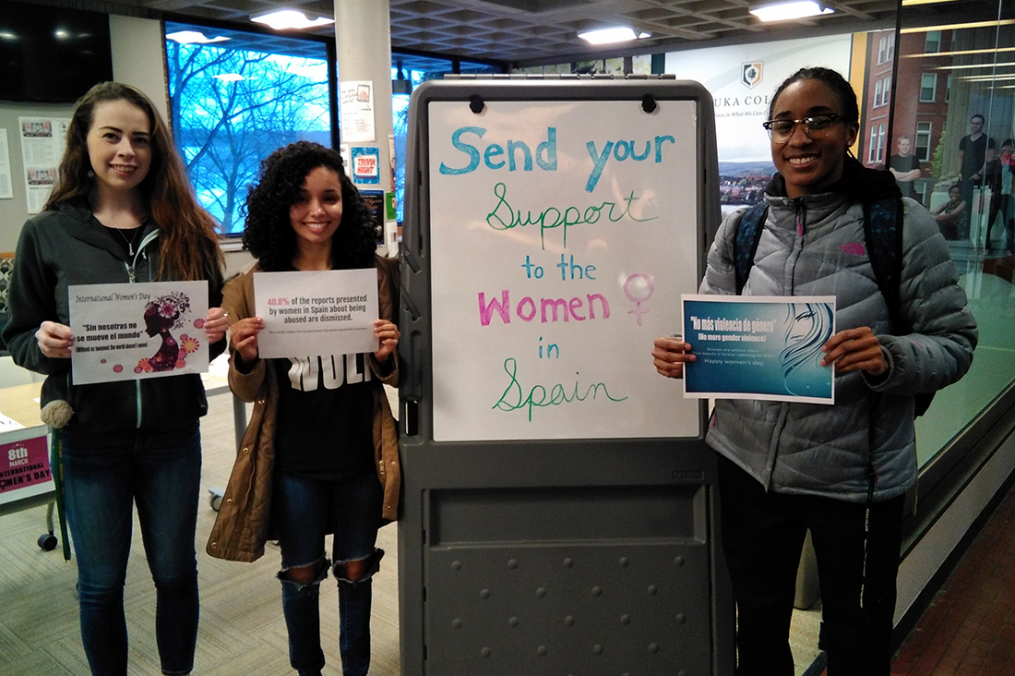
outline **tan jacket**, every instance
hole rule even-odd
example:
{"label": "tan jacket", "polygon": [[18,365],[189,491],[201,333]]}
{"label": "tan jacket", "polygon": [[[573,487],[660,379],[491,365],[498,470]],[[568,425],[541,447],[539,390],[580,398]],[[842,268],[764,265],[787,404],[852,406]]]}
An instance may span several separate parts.
{"label": "tan jacket", "polygon": [[[269,527],[274,458],[274,442],[279,392],[273,363],[269,360],[259,360],[251,372],[245,375],[234,367],[235,353],[230,344],[229,386],[237,398],[255,403],[206,549],[212,557],[251,563],[263,555]],[[395,423],[382,384],[398,386],[398,350],[391,357],[391,373],[383,374],[381,364],[370,354],[369,364],[379,379],[372,380],[375,406],[373,433],[377,474],[385,488],[381,518],[386,521],[397,520],[400,483],[400,468]],[[224,289],[223,309],[228,312],[230,325],[244,318],[255,316],[253,273],[259,270],[255,266],[228,282]],[[380,318],[393,320],[397,307],[398,261],[377,257]]]}

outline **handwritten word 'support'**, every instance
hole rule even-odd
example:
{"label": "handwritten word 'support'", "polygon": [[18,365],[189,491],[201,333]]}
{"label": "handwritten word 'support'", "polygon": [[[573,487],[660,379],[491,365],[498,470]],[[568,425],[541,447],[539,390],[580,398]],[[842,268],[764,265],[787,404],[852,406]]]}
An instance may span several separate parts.
{"label": "handwritten word 'support'", "polygon": [[541,248],[545,250],[545,231],[563,227],[563,247],[567,248],[567,231],[569,227],[585,224],[595,224],[605,215],[609,221],[615,223],[627,218],[634,222],[644,222],[656,220],[659,216],[637,219],[630,213],[632,202],[638,200],[633,191],[624,199],[622,206],[610,201],[605,201],[597,206],[588,206],[583,210],[578,207],[570,206],[559,208],[552,205],[535,214],[531,209],[523,213],[523,208],[514,209],[507,199],[507,188],[504,183],[497,183],[494,187],[494,195],[498,198],[498,202],[486,218],[488,225],[495,230],[504,230],[531,225],[539,225]]}
{"label": "handwritten word 'support'", "polygon": [[[466,135],[473,135],[481,140],[487,131],[484,127],[466,126],[455,130],[451,136],[451,145],[469,158],[464,167],[452,167],[442,161],[438,171],[444,175],[462,175],[476,171],[481,163],[490,170],[500,170],[506,167],[511,173],[519,169],[530,172],[534,170],[533,159],[541,170],[551,172],[557,170],[557,131],[555,127],[547,127],[546,139],[538,143],[534,153],[526,141],[508,140],[506,146],[495,143],[487,144],[482,152],[476,145],[462,138]],[[645,141],[625,140],[607,140],[599,150],[594,141],[587,141],[586,148],[593,166],[585,187],[586,192],[594,191],[604,169],[611,158],[616,162],[635,161],[650,161],[657,164],[662,162],[664,144],[676,142],[674,136],[664,135]]]}

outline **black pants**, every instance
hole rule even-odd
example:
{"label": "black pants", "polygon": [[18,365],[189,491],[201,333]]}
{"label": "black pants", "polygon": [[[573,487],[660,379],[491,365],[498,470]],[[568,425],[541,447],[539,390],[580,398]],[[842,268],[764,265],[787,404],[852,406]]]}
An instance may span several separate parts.
{"label": "black pants", "polygon": [[795,578],[806,530],[810,529],[817,560],[822,602],[821,648],[827,652],[828,676],[890,676],[891,640],[900,549],[903,496],[870,505],[869,532],[865,538],[865,515],[868,505],[820,497],[767,493],[761,484],[728,459],[718,457],[722,539],[737,604],[738,676],[793,676],[794,664],[788,640],[795,590]]}

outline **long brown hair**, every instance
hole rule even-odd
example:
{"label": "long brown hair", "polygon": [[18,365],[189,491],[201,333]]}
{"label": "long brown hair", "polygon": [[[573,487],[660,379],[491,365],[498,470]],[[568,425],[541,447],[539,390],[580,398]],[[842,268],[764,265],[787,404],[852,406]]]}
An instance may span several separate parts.
{"label": "long brown hair", "polygon": [[147,96],[133,86],[115,82],[106,82],[95,85],[76,103],[66,137],[66,149],[59,167],[59,178],[45,206],[48,210],[61,203],[86,200],[95,188],[95,181],[88,152],[87,137],[94,121],[95,107],[101,103],[124,100],[145,112],[151,126],[150,143],[152,158],[148,173],[138,188],[151,216],[160,227],[161,253],[158,277],[165,278],[169,275],[185,280],[206,279],[210,272],[223,267],[224,257],[219,247],[216,222],[197,202],[182,163],[174,148],[168,128]]}

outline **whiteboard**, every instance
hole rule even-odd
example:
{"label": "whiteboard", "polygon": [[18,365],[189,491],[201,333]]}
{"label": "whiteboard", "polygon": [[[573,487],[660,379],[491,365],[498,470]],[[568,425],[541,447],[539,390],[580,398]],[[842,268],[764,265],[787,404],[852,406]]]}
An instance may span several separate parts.
{"label": "whiteboard", "polygon": [[680,332],[680,295],[697,290],[699,157],[696,102],[662,100],[651,114],[644,112],[640,100],[545,101],[489,101],[478,115],[464,101],[432,101],[428,109],[433,406],[433,439],[441,441],[694,437],[699,435],[699,404],[681,397],[679,383],[657,375],[650,354],[654,337]]}

